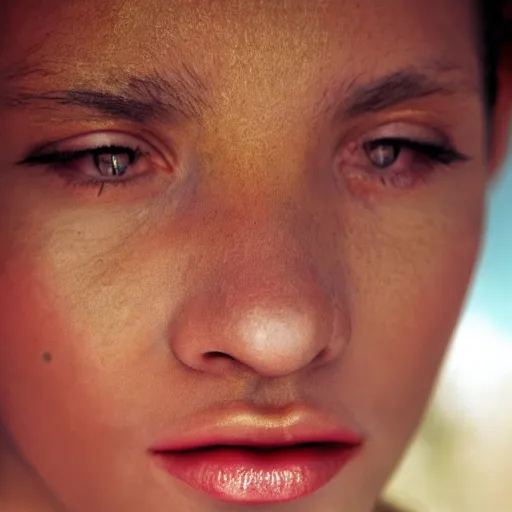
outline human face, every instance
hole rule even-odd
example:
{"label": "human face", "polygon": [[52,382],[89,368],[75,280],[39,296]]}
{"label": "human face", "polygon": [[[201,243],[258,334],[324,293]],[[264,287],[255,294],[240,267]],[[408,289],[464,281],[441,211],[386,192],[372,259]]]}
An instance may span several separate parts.
{"label": "human face", "polygon": [[[415,430],[461,307],[479,248],[486,181],[484,115],[470,1],[342,0],[274,2],[155,0],[110,1],[18,0],[3,2],[1,36],[0,214],[0,416],[3,429],[0,445],[0,502],[18,510],[82,512],[243,511],[263,503],[263,511],[369,511]],[[151,449],[209,436],[250,444],[255,437],[283,446],[285,436],[313,438],[313,429],[329,440],[349,430],[359,448],[333,472],[299,448],[280,467],[275,455],[249,455],[239,448],[222,452],[242,474],[255,478],[245,494],[222,461],[219,470],[231,487],[216,483],[199,488],[178,470],[169,475]],[[291,478],[289,488],[262,483],[265,477]],[[191,471],[199,481],[211,468],[203,473],[195,465]]]}

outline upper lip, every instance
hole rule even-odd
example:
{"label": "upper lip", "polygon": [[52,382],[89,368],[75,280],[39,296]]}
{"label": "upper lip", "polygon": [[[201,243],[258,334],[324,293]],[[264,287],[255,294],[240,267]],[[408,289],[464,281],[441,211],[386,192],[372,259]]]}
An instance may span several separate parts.
{"label": "upper lip", "polygon": [[259,447],[263,448],[282,447],[310,443],[335,443],[352,447],[362,444],[365,438],[354,425],[342,424],[323,412],[302,405],[294,406],[270,412],[247,407],[247,404],[227,404],[220,409],[213,409],[192,417],[179,425],[174,434],[156,443],[150,450],[155,453],[170,452],[198,449],[222,445],[227,446]]}

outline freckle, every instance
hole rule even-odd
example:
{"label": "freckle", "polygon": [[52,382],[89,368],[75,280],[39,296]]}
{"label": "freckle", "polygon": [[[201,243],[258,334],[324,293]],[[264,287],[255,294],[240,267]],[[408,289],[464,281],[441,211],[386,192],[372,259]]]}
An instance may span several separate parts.
{"label": "freckle", "polygon": [[45,351],[42,356],[43,360],[44,361],[48,363],[52,361],[52,355],[49,351]]}

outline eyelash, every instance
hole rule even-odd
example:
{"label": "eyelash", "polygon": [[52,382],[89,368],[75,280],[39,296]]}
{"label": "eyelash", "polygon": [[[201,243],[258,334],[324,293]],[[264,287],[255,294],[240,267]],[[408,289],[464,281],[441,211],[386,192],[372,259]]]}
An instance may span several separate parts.
{"label": "eyelash", "polygon": [[413,151],[434,161],[447,165],[454,163],[455,161],[466,160],[466,156],[458,152],[454,149],[450,147],[437,144],[421,142],[404,138],[381,138],[364,144],[372,146],[374,148],[381,145],[396,145],[401,149],[405,148]]}
{"label": "eyelash", "polygon": [[[365,176],[377,181],[383,185],[399,188],[407,188],[413,185],[416,179],[422,179],[429,173],[433,171],[437,164],[449,166],[457,162],[465,161],[469,158],[447,145],[423,142],[406,138],[396,137],[383,137],[358,144],[357,148],[363,150],[367,161],[363,164],[357,164],[356,167],[364,167]],[[127,146],[111,145],[106,145],[93,148],[87,148],[75,151],[56,151],[44,154],[31,155],[19,164],[37,166],[50,165],[49,171],[55,172],[65,179],[67,184],[74,187],[97,188],[99,196],[106,186],[127,186],[140,179],[148,176],[152,172],[144,172],[128,178],[97,179],[93,178],[87,179],[77,178],[78,171],[71,165],[85,158],[91,158],[99,173],[99,158],[103,155],[128,155],[128,170],[143,157],[149,156],[137,147],[133,148]],[[421,170],[409,168],[401,171],[391,171],[387,169],[393,166],[405,149],[412,152],[415,158],[420,158],[423,164]],[[369,153],[380,147],[393,147],[396,157],[391,166],[378,168],[372,161]],[[371,170],[367,168],[369,161]]]}
{"label": "eyelash", "polygon": [[139,179],[147,177],[148,173],[144,172],[132,177],[127,178],[101,179],[80,179],[75,176],[80,173],[72,168],[72,164],[76,163],[88,157],[92,159],[92,163],[98,170],[99,158],[103,155],[110,155],[115,156],[124,155],[128,155],[128,169],[139,161],[139,158],[149,156],[138,148],[132,148],[127,146],[111,145],[106,145],[93,148],[87,148],[75,151],[55,151],[50,153],[33,155],[20,162],[21,165],[38,166],[46,165],[50,166],[49,171],[55,172],[65,179],[67,184],[74,187],[98,188],[98,196],[103,191],[106,186],[126,186]]}
{"label": "eyelash", "polygon": [[[365,172],[371,179],[376,180],[382,185],[393,186],[397,188],[406,188],[412,186],[417,179],[422,179],[439,165],[449,166],[457,162],[469,161],[469,157],[459,152],[452,147],[447,145],[419,141],[401,137],[384,137],[362,143],[359,147],[365,152],[365,157],[369,160],[372,167],[371,171],[366,170]],[[391,147],[395,150],[396,157],[393,163],[388,167],[380,168],[371,163],[370,152],[380,147]],[[402,170],[394,171],[389,169],[393,167],[399,159],[404,149],[412,152],[413,158],[420,159],[420,169],[411,167]]]}

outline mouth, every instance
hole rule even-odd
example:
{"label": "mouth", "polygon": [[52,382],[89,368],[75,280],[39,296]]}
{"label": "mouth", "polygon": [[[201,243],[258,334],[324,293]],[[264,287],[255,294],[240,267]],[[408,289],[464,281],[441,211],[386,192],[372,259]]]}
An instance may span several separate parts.
{"label": "mouth", "polygon": [[324,443],[303,443],[295,445],[277,446],[216,445],[180,451],[163,451],[154,453],[160,466],[170,474],[194,488],[222,501],[251,504],[264,504],[293,501],[312,493],[327,484],[356,453],[361,446],[341,443],[328,442]]}
{"label": "mouth", "polygon": [[292,501],[311,494],[327,484],[359,453],[363,445],[363,439],[347,431],[327,434],[315,430],[308,440],[303,424],[294,427],[265,429],[239,431],[240,421],[236,421],[238,428],[220,436],[200,439],[193,442],[190,436],[186,442],[158,446],[151,450],[155,463],[173,477],[178,479],[192,488],[220,501],[242,504],[267,504]]}

